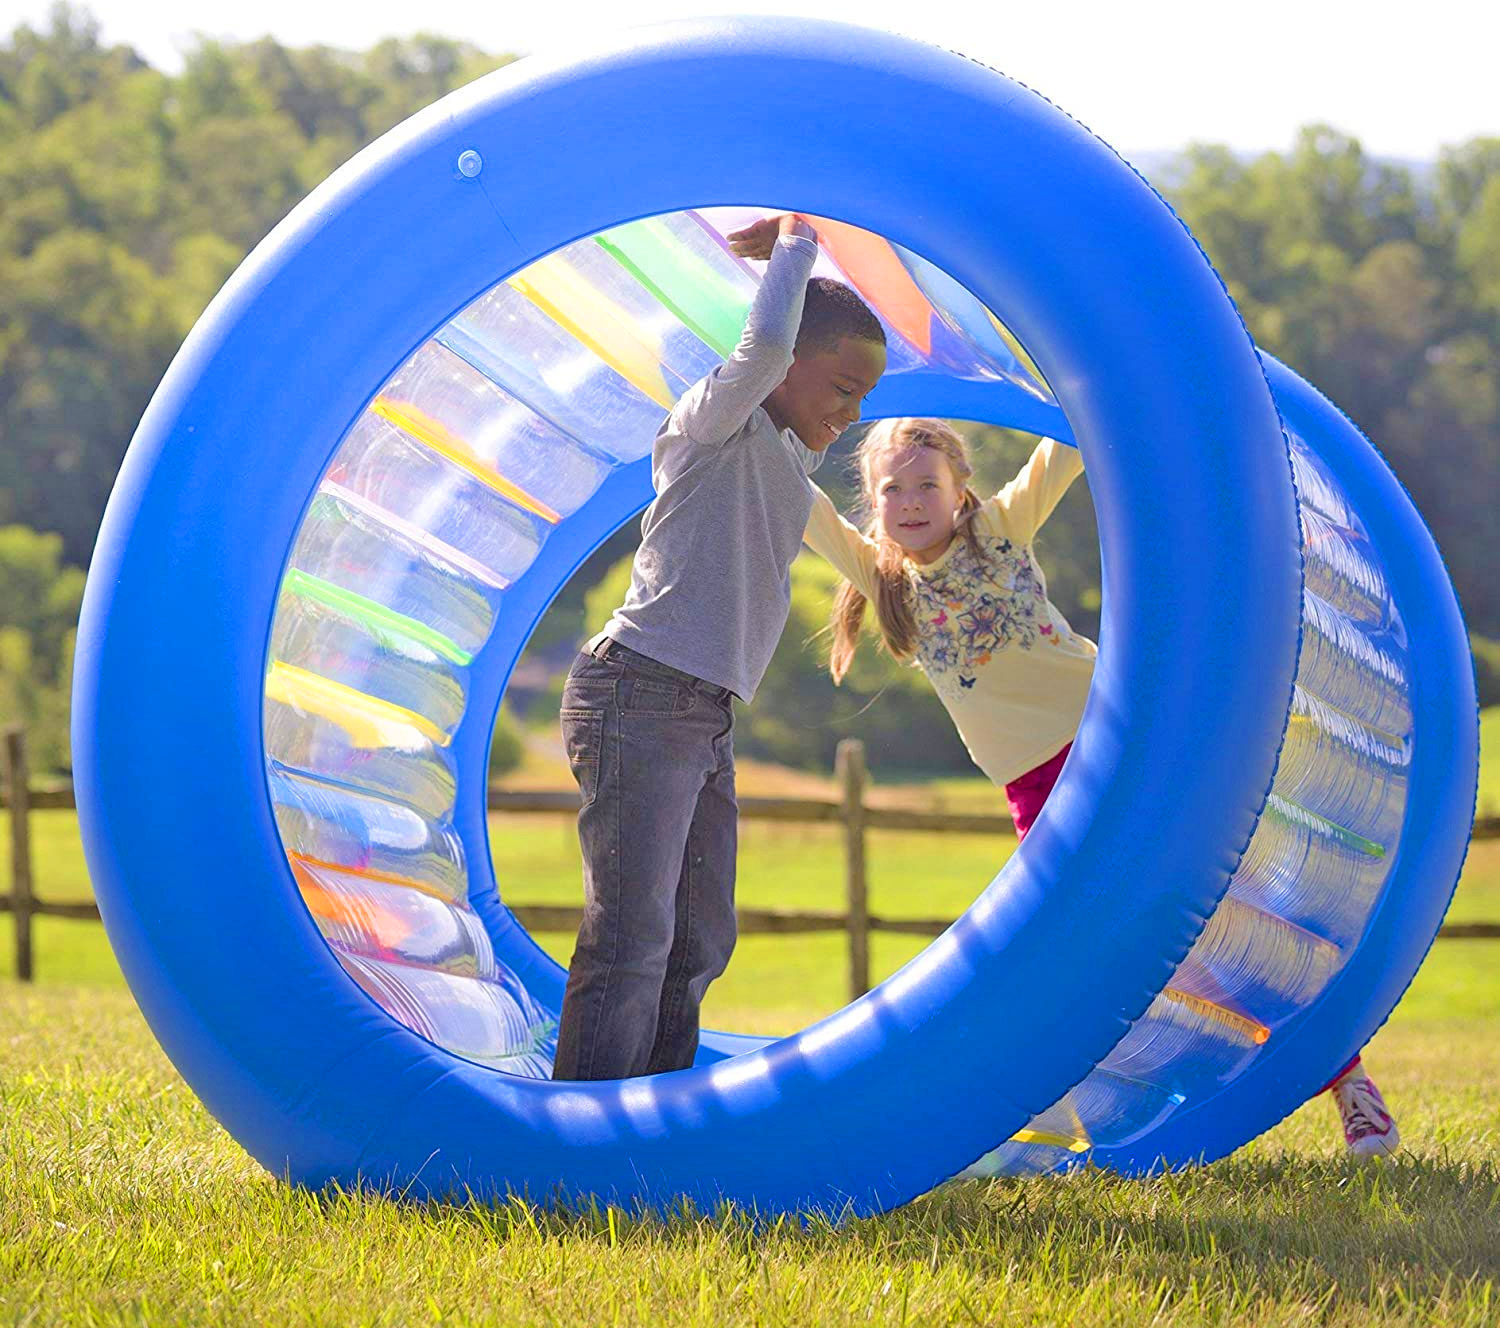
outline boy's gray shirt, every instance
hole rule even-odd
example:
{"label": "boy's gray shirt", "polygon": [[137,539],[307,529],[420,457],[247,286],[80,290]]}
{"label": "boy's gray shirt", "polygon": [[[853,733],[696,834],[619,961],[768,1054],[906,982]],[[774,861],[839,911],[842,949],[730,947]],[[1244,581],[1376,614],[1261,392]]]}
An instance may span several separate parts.
{"label": "boy's gray shirt", "polygon": [[778,431],[761,403],[783,381],[790,366],[809,275],[819,248],[805,237],[781,236],[776,242],[740,340],[729,359],[683,394],[657,433],[652,454],[653,501],[644,514],[629,592],[600,634],[659,662],[730,690],[747,702],[753,698],[785,625],[790,605],[790,565],[800,547],[813,502],[808,474],[820,464],[823,455],[804,446],[791,429]]}

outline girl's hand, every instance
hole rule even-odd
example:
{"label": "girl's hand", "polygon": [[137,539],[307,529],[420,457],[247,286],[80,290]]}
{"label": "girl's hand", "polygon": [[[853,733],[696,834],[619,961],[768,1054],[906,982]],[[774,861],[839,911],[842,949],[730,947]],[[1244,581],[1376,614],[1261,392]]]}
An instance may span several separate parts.
{"label": "girl's hand", "polygon": [[726,237],[732,252],[742,258],[765,260],[770,258],[779,235],[793,234],[816,241],[816,231],[798,213],[786,213],[763,218],[747,227],[729,233]]}

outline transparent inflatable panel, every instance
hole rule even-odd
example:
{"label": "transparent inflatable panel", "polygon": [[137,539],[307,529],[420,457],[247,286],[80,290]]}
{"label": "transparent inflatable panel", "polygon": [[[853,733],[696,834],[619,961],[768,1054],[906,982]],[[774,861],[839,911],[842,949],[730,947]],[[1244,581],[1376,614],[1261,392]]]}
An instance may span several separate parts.
{"label": "transparent inflatable panel", "polygon": [[511,1073],[536,1078],[549,1078],[556,1045],[556,1025],[509,972],[500,967],[498,979],[487,980],[389,962],[355,954],[339,953],[340,960],[356,981],[387,1013],[415,1033],[464,1058]]}
{"label": "transparent inflatable panel", "polygon": [[[1155,999],[1100,1065],[1100,1070],[1153,1084],[1167,1092],[1185,1097],[1227,1079],[1267,1037],[1263,1027],[1229,1009],[1170,988]],[[1093,1137],[1102,1131],[1093,1120],[1085,1120],[1085,1126]]]}
{"label": "transparent inflatable panel", "polygon": [[1203,999],[1270,1029],[1316,997],[1331,979],[1340,964],[1341,950],[1328,940],[1230,894],[1221,902],[1190,952],[1171,979],[1173,989]]}
{"label": "transparent inflatable panel", "polygon": [[[1411,716],[1406,636],[1383,575],[1369,554],[1367,534],[1332,475],[1295,435],[1290,436],[1306,560],[1302,645],[1287,732],[1269,799],[1223,901],[1163,993],[1105,1061],[1070,1094],[1084,1131],[1100,1146],[1115,1141],[1127,1127],[1126,1105],[1098,1089],[1104,1073],[1121,1073],[1156,1090],[1165,1113],[1200,1088],[1212,1088],[1237,1074],[1284,1020],[1316,998],[1336,974],[1379,904],[1405,813]],[[1040,1154],[1017,1155],[1017,1164],[1035,1168]]]}
{"label": "transparent inflatable panel", "polygon": [[1393,842],[1404,814],[1409,762],[1407,745],[1360,723],[1297,686],[1294,690],[1291,717],[1272,790],[1287,801],[1309,809],[1356,834],[1383,845]]}
{"label": "transparent inflatable panel", "polygon": [[292,770],[392,799],[440,820],[452,810],[457,779],[447,746],[447,736],[420,715],[304,670],[277,661],[268,672],[263,732],[268,759]]}
{"label": "transparent inflatable panel", "polygon": [[434,969],[457,976],[498,979],[499,972],[491,943],[476,914],[466,907],[459,907],[414,888],[351,873],[338,868],[293,857],[291,864],[305,903],[325,938],[339,951],[388,962]]}
{"label": "transparent inflatable panel", "polygon": [[565,433],[621,463],[647,456],[669,405],[646,395],[588,348],[581,345],[522,294],[504,283],[482,296],[438,334],[436,339]]}
{"label": "transparent inflatable panel", "polygon": [[958,1173],[955,1179],[982,1179],[1002,1176],[1021,1177],[1047,1174],[1061,1169],[1078,1161],[1081,1155],[1072,1148],[1055,1144],[1030,1142],[1022,1137],[1028,1133],[1024,1131],[983,1156],[969,1167]]}
{"label": "transparent inflatable panel", "polygon": [[1014,1175],[1039,1174],[1074,1161],[1087,1152],[1091,1143],[1076,1109],[1074,1094],[1069,1094],[1030,1121],[1028,1126],[997,1148],[984,1155],[960,1174],[958,1178],[984,1178],[1003,1174]]}
{"label": "transparent inflatable panel", "polygon": [[1370,728],[1391,736],[1410,732],[1409,678],[1404,660],[1404,650],[1388,641],[1389,633],[1374,633],[1335,609],[1311,591],[1305,593],[1302,643],[1298,669],[1299,682],[1308,692]]}
{"label": "transparent inflatable panel", "polygon": [[[925,298],[919,296],[920,309],[908,317],[877,289],[872,292],[868,278],[863,283],[847,269],[853,265],[848,247],[837,243],[836,236],[853,237],[860,245],[868,245],[877,238],[851,227],[831,228],[820,219],[818,225],[821,245],[810,276],[829,278],[858,289],[884,329],[887,340],[887,376],[935,368],[927,354],[910,340],[907,333],[926,337],[932,311]],[[763,215],[758,209],[742,207],[706,208],[700,216],[712,229],[727,252],[727,234],[750,224]],[[886,245],[888,267],[895,267],[896,261]]]}
{"label": "transparent inflatable panel", "polygon": [[289,856],[315,866],[330,866],[354,875],[417,888],[454,904],[466,901],[466,875],[462,846],[452,830],[410,807],[365,792],[304,776],[272,764],[268,765],[269,789],[280,836]]}
{"label": "transparent inflatable panel", "polygon": [[[1081,1127],[1095,1145],[1108,1146],[1123,1144],[1139,1136],[1165,1118],[1182,1100],[1181,1096],[1155,1084],[1100,1068],[1067,1095],[1073,1111],[1079,1119]],[[1085,1121],[1099,1122],[1091,1131]]]}
{"label": "transparent inflatable panel", "polygon": [[[966,288],[940,268],[899,245],[890,246],[922,294],[932,303],[936,319],[952,338],[950,354],[953,369],[968,376],[1005,380],[1041,401],[1056,401],[1028,357],[1023,365],[1019,344],[997,318]],[[934,335],[934,351],[943,349],[944,338]]]}
{"label": "transparent inflatable panel", "polygon": [[720,363],[723,358],[690,329],[597,240],[588,238],[533,266],[528,279],[535,292],[533,302],[544,296],[557,311],[551,315],[565,326],[580,328],[574,336],[600,338],[599,327],[610,326],[613,340],[620,344],[620,357],[632,352],[642,354],[642,376],[647,370],[662,379],[673,401]]}
{"label": "transparent inflatable panel", "polygon": [[418,622],[472,655],[487,638],[494,622],[501,591],[488,572],[455,550],[326,479],[312,503],[292,552],[292,567],[310,576],[351,591]]}
{"label": "transparent inflatable panel", "polygon": [[[659,346],[651,344],[655,339],[631,317],[631,312],[608,293],[591,285],[570,259],[577,257],[584,246],[594,247],[587,241],[539,260],[509,279],[510,287],[521,294],[579,344],[588,348],[616,373],[664,411],[668,410],[689,384],[672,373],[662,361]],[[618,267],[625,281],[631,279]]]}
{"label": "transparent inflatable panel", "polygon": [[738,342],[759,281],[750,266],[731,254],[722,236],[700,214],[689,212],[641,220],[603,233],[597,239],[599,246],[616,262],[634,276],[664,310],[669,310],[681,325],[712,352],[716,360],[726,360]]}
{"label": "transparent inflatable panel", "polygon": [[1370,553],[1364,536],[1334,523],[1312,509],[1304,509],[1302,515],[1304,531],[1304,558],[1306,587],[1336,611],[1369,628],[1379,629],[1388,625],[1390,612],[1389,591],[1383,575]]}
{"label": "transparent inflatable panel", "polygon": [[[386,403],[382,396],[351,432],[330,470],[327,481],[370,502],[404,523],[460,554],[493,585],[510,585],[531,565],[557,515],[513,485],[505,495],[476,476],[476,471],[499,481],[499,477],[473,459],[472,470],[456,464],[432,446],[434,433],[407,409],[400,415],[401,428],[378,412]],[[517,504],[525,499],[540,509],[535,515]]]}
{"label": "transparent inflatable panel", "polygon": [[382,389],[378,397],[394,417],[420,429],[425,441],[478,463],[494,476],[493,482],[509,486],[514,504],[553,522],[574,512],[593,494],[608,473],[610,462],[551,425],[439,342],[426,342]]}
{"label": "transparent inflatable panel", "polygon": [[1231,895],[1323,937],[1344,949],[1352,945],[1362,932],[1389,869],[1384,848],[1272,793],[1231,885]]}
{"label": "transparent inflatable panel", "polygon": [[[1169,1092],[1157,1085],[1099,1068],[1045,1113],[1034,1118],[1024,1130],[959,1174],[962,1179],[1037,1173],[1083,1160],[1091,1146],[1115,1146],[1126,1144],[1157,1125],[1184,1100],[1181,1094]],[[1102,1123],[1092,1132],[1085,1122]],[[1048,1138],[1054,1129],[1057,1137]]]}
{"label": "transparent inflatable panel", "polygon": [[293,569],[284,579],[271,639],[271,660],[284,662],[422,715],[441,732],[451,735],[465,708],[466,668],[472,657],[443,636],[368,599]]}
{"label": "transparent inflatable panel", "polygon": [[1299,503],[1304,516],[1310,510],[1322,516],[1334,525],[1358,532],[1363,538],[1366,534],[1363,525],[1344,495],[1341,487],[1321,459],[1294,430],[1285,429]]}

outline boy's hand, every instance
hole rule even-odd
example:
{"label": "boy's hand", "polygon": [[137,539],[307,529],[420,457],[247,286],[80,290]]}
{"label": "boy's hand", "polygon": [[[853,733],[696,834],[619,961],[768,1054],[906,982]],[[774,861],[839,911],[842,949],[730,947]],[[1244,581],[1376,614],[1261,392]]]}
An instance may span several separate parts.
{"label": "boy's hand", "polygon": [[749,226],[729,233],[726,237],[732,252],[739,257],[758,260],[769,260],[779,235],[793,234],[816,241],[816,233],[812,226],[797,213],[785,213],[777,216],[765,217]]}

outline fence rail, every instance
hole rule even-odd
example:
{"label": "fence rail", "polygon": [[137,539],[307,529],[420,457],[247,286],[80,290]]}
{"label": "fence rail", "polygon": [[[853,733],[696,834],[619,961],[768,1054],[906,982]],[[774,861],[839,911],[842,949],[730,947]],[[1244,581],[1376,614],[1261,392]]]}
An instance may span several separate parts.
{"label": "fence rail", "polygon": [[[871,913],[868,906],[867,837],[870,830],[1015,835],[1009,816],[952,812],[871,804],[863,747],[856,739],[840,742],[835,766],[840,798],[739,798],[740,819],[803,824],[836,824],[843,828],[846,906],[844,912],[738,909],[737,914],[740,934],[789,934],[839,931],[847,935],[850,998],[869,990],[869,938],[872,931],[930,937],[940,935],[953,921],[947,918],[893,918]],[[10,808],[12,880],[10,894],[0,894],[0,912],[15,914],[15,973],[22,980],[33,980],[32,919],[38,915],[99,921],[99,910],[93,902],[55,902],[35,896],[30,821],[32,811],[76,808],[72,786],[30,787],[24,729],[12,728],[4,734],[5,779],[0,790],[0,808]],[[490,811],[575,816],[580,805],[576,792],[514,791],[491,788],[486,801]],[[533,931],[576,931],[582,916],[581,907],[506,902],[519,923]],[[1500,939],[1500,922],[1447,923],[1438,931],[1438,939]],[[1500,838],[1500,816],[1476,818],[1472,834],[1475,839]]]}

